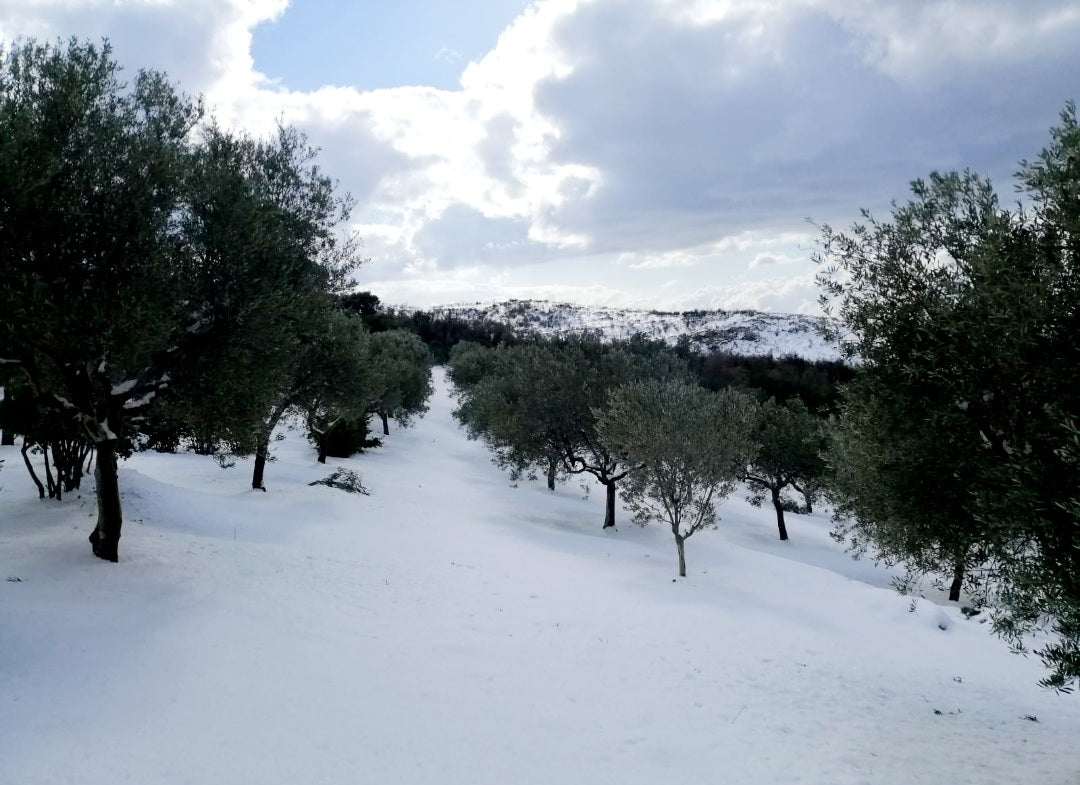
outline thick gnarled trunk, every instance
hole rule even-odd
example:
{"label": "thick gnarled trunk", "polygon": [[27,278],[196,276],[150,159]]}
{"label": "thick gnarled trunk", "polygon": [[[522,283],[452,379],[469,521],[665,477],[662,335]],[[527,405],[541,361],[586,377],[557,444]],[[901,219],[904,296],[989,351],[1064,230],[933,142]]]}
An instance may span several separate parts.
{"label": "thick gnarled trunk", "polygon": [[114,563],[118,561],[118,543],[121,535],[122,521],[122,513],[117,471],[116,440],[109,440],[96,444],[97,456],[95,473],[98,514],[97,524],[89,539],[95,556]]}

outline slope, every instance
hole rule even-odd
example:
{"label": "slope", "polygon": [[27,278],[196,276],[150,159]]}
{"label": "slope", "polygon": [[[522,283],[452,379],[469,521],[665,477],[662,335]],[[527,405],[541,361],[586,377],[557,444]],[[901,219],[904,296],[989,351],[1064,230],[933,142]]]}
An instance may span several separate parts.
{"label": "slope", "polygon": [[769,514],[732,499],[725,506],[720,530],[697,535],[687,546],[691,578],[674,582],[674,548],[660,529],[621,525],[615,534],[600,532],[601,502],[572,484],[551,494],[538,483],[511,487],[480,445],[466,440],[450,418],[452,403],[441,376],[431,412],[409,431],[395,431],[380,450],[337,463],[362,473],[370,498],[306,484],[329,473],[295,433],[278,444],[265,495],[246,490],[245,464],[226,472],[200,456],[137,454],[122,469],[127,521],[119,566],[91,558],[85,542],[94,511],[86,496],[62,504],[37,502],[9,459],[0,493],[0,574],[21,580],[0,582],[0,783],[76,783],[651,783],[681,780],[732,783],[1076,783],[1080,769],[1071,748],[1080,728],[1080,701],[1039,691],[1037,664],[1008,654],[983,626],[928,600],[912,605],[886,588],[888,575],[836,552],[820,516],[793,520],[791,543],[776,542]]}

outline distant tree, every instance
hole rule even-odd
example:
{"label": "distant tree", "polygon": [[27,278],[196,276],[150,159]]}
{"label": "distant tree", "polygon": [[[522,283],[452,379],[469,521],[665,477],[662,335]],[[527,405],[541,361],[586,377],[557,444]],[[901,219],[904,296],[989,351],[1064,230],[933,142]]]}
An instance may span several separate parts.
{"label": "distant tree", "polygon": [[467,392],[486,377],[492,373],[499,357],[498,353],[489,351],[489,347],[470,341],[462,341],[455,345],[451,351],[447,367],[447,376],[459,392]]}
{"label": "distant tree", "polygon": [[[26,468],[42,499],[47,498],[61,500],[63,494],[80,488],[85,466],[92,452],[92,445],[77,422],[70,418],[58,417],[52,409],[38,404],[29,385],[17,377],[8,382],[5,396],[0,402],[0,422],[5,428],[18,430],[23,436],[21,454]],[[29,454],[41,455],[45,482],[40,481]]]}
{"label": "distant tree", "polygon": [[256,440],[251,488],[265,491],[264,474],[274,430],[286,415],[292,413],[303,417],[319,448],[320,461],[325,462],[326,450],[325,437],[338,421],[357,419],[370,410],[374,392],[370,360],[370,337],[361,321],[342,312],[327,302],[325,308],[309,314],[304,323],[298,325],[297,340],[290,372],[264,414],[256,424]]}
{"label": "distant tree", "polygon": [[850,363],[841,361],[809,360],[799,357],[745,356],[726,353],[714,353],[707,356],[692,357],[692,363],[702,384],[711,389],[721,389],[732,386],[755,391],[761,399],[773,399],[782,404],[794,398],[801,400],[810,412],[817,414],[836,412],[840,386],[854,378],[855,370]]}
{"label": "distant tree", "polygon": [[481,438],[493,452],[495,462],[516,476],[528,473],[537,466],[546,472],[549,489],[553,490],[565,453],[563,435],[562,407],[564,400],[559,383],[559,375],[563,370],[550,346],[533,344],[495,350],[475,344],[458,344],[451,357],[450,378],[458,385],[459,404],[454,416],[465,425],[471,438]]}
{"label": "distant tree", "polygon": [[403,327],[403,321],[382,306],[380,299],[370,291],[348,292],[340,296],[340,304],[342,309],[361,318],[370,332],[375,333]]}
{"label": "distant tree", "polygon": [[596,410],[604,406],[610,391],[636,378],[669,377],[686,369],[672,354],[660,352],[658,344],[639,341],[604,343],[594,336],[577,337],[515,345],[492,351],[488,361],[471,349],[455,355],[450,378],[471,380],[473,373],[481,378],[459,390],[459,407],[455,414],[474,438],[482,438],[494,452],[496,462],[518,474],[538,469],[546,474],[551,488],[558,476],[590,474],[606,488],[604,528],[614,527],[617,485],[631,469],[609,450],[596,431]]}
{"label": "distant tree", "polygon": [[486,320],[472,320],[450,316],[440,316],[427,311],[417,311],[407,314],[396,313],[400,328],[414,331],[429,348],[437,363],[446,363],[454,346],[463,341],[468,341],[490,347],[511,345],[519,341],[518,337],[508,325]]}
{"label": "distant tree", "polygon": [[761,506],[767,493],[775,511],[780,540],[788,540],[788,535],[784,515],[785,509],[799,509],[784,498],[784,490],[791,488],[803,496],[802,508],[808,511],[812,509],[814,489],[824,474],[825,464],[822,455],[826,445],[824,425],[820,418],[810,413],[799,398],[792,398],[782,405],[771,399],[759,405],[756,410],[755,439],[758,445],[752,462],[743,469],[741,477],[753,490],[748,500],[756,506]]}
{"label": "distant tree", "polygon": [[389,435],[388,419],[392,418],[406,428],[413,417],[424,413],[433,390],[430,370],[432,363],[431,353],[418,336],[403,330],[392,330],[374,334],[370,338],[373,375],[377,378],[373,409],[381,421],[383,435]]}
{"label": "distant tree", "polygon": [[367,434],[367,416],[378,394],[380,381],[373,364],[373,338],[359,319],[332,307],[324,314],[324,320],[300,347],[293,379],[291,408],[304,417],[309,437],[317,445],[319,462],[324,464],[327,456],[347,457],[365,445]]}
{"label": "distant tree", "polygon": [[597,432],[624,463],[638,467],[624,480],[622,494],[633,511],[636,521],[643,525],[653,519],[668,524],[677,547],[679,576],[686,577],[685,540],[703,529],[716,527],[716,504],[736,489],[740,472],[753,457],[754,404],[751,396],[736,390],[713,392],[689,382],[648,379],[623,385],[612,392],[607,407],[599,413]]}

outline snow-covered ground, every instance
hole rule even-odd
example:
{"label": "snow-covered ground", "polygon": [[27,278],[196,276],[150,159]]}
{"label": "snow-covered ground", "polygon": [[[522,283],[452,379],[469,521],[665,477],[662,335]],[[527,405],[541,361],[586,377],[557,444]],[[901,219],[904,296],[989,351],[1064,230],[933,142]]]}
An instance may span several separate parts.
{"label": "snow-covered ground", "polygon": [[[641,335],[673,345],[683,336],[688,337],[693,348],[704,353],[723,352],[747,356],[797,356],[810,360],[838,360],[841,356],[838,344],[825,338],[820,331],[823,323],[820,317],[747,311],[693,311],[673,313],[533,300],[513,300],[504,302],[446,305],[427,310],[441,316],[451,316],[467,320],[488,320],[508,325],[523,334],[558,335],[587,332],[597,333],[609,340]],[[418,310],[406,307],[402,311]]]}
{"label": "snow-covered ground", "polygon": [[[278,460],[267,467],[268,494],[248,491],[250,464],[226,470],[198,455],[137,454],[121,469],[126,521],[118,566],[94,560],[86,540],[95,515],[92,496],[39,503],[12,447],[0,453],[0,598],[0,784],[37,785],[380,783],[385,784],[724,783],[1075,785],[1080,781],[1080,698],[1042,691],[1038,662],[1013,656],[981,624],[930,600],[911,601],[890,591],[886,572],[844,556],[829,539],[824,516],[792,516],[790,543],[778,542],[771,513],[730,498],[719,530],[696,535],[686,545],[690,578],[675,581],[675,553],[669,532],[622,523],[616,532],[602,533],[602,494],[571,484],[551,493],[536,482],[513,487],[477,443],[468,442],[450,418],[452,405],[440,375],[432,411],[410,431],[395,430],[380,450],[322,467],[299,435],[278,443]],[[361,471],[371,497],[306,484],[328,474],[337,464]]]}

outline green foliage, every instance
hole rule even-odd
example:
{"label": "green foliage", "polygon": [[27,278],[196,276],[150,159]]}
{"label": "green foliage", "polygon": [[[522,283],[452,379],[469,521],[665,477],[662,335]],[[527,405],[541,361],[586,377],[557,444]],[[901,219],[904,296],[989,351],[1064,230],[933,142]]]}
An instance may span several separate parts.
{"label": "green foliage", "polygon": [[489,347],[508,346],[518,342],[518,338],[509,326],[496,322],[468,320],[451,316],[438,316],[426,311],[416,311],[409,314],[397,314],[396,319],[399,327],[416,333],[429,348],[436,363],[446,363],[454,346],[463,341],[468,341]]}
{"label": "green foliage", "polygon": [[370,332],[374,333],[382,332],[404,326],[398,323],[402,321],[383,307],[378,297],[367,291],[345,293],[339,296],[340,307],[347,312],[360,317]]}
{"label": "green foliage", "polygon": [[839,386],[853,379],[854,369],[849,363],[834,361],[811,361],[796,356],[776,357],[745,356],[722,353],[715,353],[704,357],[696,356],[692,361],[701,383],[710,389],[721,389],[731,387],[756,391],[762,399],[774,399],[781,404],[793,399],[800,399],[812,413],[836,412]]}
{"label": "green foliage", "polygon": [[320,461],[330,454],[327,439],[336,429],[339,437],[335,452],[344,451],[339,438],[355,429],[350,427],[343,435],[340,426],[365,420],[376,394],[378,381],[372,367],[372,338],[359,319],[333,307],[327,307],[299,338],[288,383],[280,389],[279,395],[261,424],[264,445],[268,446],[270,436],[280,417],[289,411],[302,416],[307,426],[309,437],[320,446]]}
{"label": "green foliage", "polygon": [[683,541],[701,529],[715,527],[716,504],[735,489],[741,471],[754,454],[753,432],[755,417],[753,398],[743,392],[732,390],[712,392],[690,382],[644,379],[623,385],[611,392],[607,407],[600,413],[597,428],[601,439],[628,465],[636,467],[623,482],[622,494],[641,525],[653,520],[668,523],[675,538],[679,554],[679,574],[686,576]]}
{"label": "green foliage", "polygon": [[1070,426],[1080,420],[1080,343],[1080,137],[1073,105],[1068,105],[1047,147],[1034,163],[1023,163],[1019,179],[1033,206],[1031,212],[1002,210],[989,183],[971,174],[937,174],[913,184],[913,201],[894,208],[890,222],[867,217],[844,235],[824,227],[821,258],[827,266],[820,277],[828,298],[848,333],[845,349],[864,363],[858,381],[848,387],[833,460],[844,510],[854,518],[840,530],[917,569],[941,569],[953,558],[967,567],[987,566],[995,579],[996,629],[1021,648],[1026,633],[1048,625],[1056,634],[1039,652],[1050,669],[1047,684],[1061,689],[1080,679],[1080,526],[1074,491],[1080,481]]}
{"label": "green foliage", "polygon": [[121,415],[160,389],[161,376],[162,354],[185,328],[183,309],[176,295],[178,274],[183,268],[183,243],[178,241],[174,219],[182,204],[188,135],[201,115],[199,104],[176,94],[160,74],[141,72],[130,85],[121,82],[109,48],[71,42],[65,47],[26,43],[4,52],[0,72],[0,270],[0,358],[19,366],[38,404],[78,423],[94,441],[119,434]]}
{"label": "green foliage", "polygon": [[589,473],[609,489],[604,526],[614,526],[614,484],[623,478],[628,468],[608,449],[596,430],[596,411],[604,407],[611,390],[638,378],[670,378],[687,375],[685,363],[657,342],[639,340],[604,343],[592,335],[519,344],[493,350],[463,343],[451,356],[450,377],[457,384],[460,404],[454,415],[466,426],[472,438],[481,438],[493,451],[496,463],[518,475],[543,470],[552,486],[557,476]]}
{"label": "green foliage", "polygon": [[319,446],[323,455],[327,457],[348,458],[368,448],[376,447],[381,444],[380,440],[371,438],[367,415],[354,419],[339,419],[335,422],[323,433],[317,433],[309,430],[308,437]]}
{"label": "green foliage", "polygon": [[[826,427],[822,420],[810,412],[799,398],[791,398],[784,405],[770,399],[758,405],[756,414],[755,437],[758,447],[754,459],[742,472],[742,479],[746,481],[752,490],[748,500],[757,507],[765,501],[766,492],[776,510],[781,539],[788,539],[783,513],[787,510],[811,510],[815,491],[825,476],[825,463],[822,455],[826,446]],[[789,487],[803,496],[803,505],[794,504],[782,495]]]}
{"label": "green foliage", "polygon": [[181,422],[206,446],[249,449],[259,443],[258,423],[292,374],[296,352],[313,319],[357,262],[355,240],[340,237],[336,227],[348,217],[350,201],[334,196],[333,183],[320,172],[302,135],[286,128],[265,142],[234,135],[203,122],[201,102],[179,95],[160,73],[142,72],[125,84],[109,48],[73,41],[66,45],[21,44],[0,54],[0,302],[0,366],[16,370],[29,392],[25,398],[52,428],[75,428],[97,449],[99,520],[91,539],[96,555],[115,561],[122,519],[114,459],[129,424],[169,395],[168,418]]}
{"label": "green foliage", "polygon": [[370,339],[375,393],[371,409],[382,417],[392,418],[403,427],[407,427],[412,418],[427,411],[427,403],[433,391],[430,369],[433,360],[428,349],[418,336],[403,330],[392,330],[373,334]]}
{"label": "green foliage", "polygon": [[563,461],[565,454],[564,437],[572,426],[567,424],[572,414],[565,409],[570,393],[560,376],[564,369],[551,345],[524,344],[502,349],[487,349],[474,344],[460,344],[452,356],[449,376],[458,385],[459,405],[454,416],[466,426],[470,438],[482,439],[493,452],[496,464],[522,474],[550,460]]}
{"label": "green foliage", "polygon": [[189,302],[199,304],[198,351],[188,352],[188,367],[176,384],[172,417],[188,423],[201,442],[239,454],[255,453],[267,439],[266,422],[294,404],[281,399],[318,396],[314,381],[310,375],[335,338],[334,310],[327,294],[343,286],[345,275],[359,263],[354,239],[337,237],[335,226],[348,216],[350,201],[335,197],[333,184],[313,163],[314,154],[300,133],[281,128],[273,139],[263,141],[232,136],[212,127],[203,132],[203,145],[195,153],[189,178],[191,201],[183,225],[194,252],[186,281]]}
{"label": "green foliage", "polygon": [[362,478],[357,472],[339,466],[337,469],[325,478],[311,482],[310,486],[321,485],[342,490],[349,493],[357,493],[363,495],[371,495],[370,491],[363,485]]}

